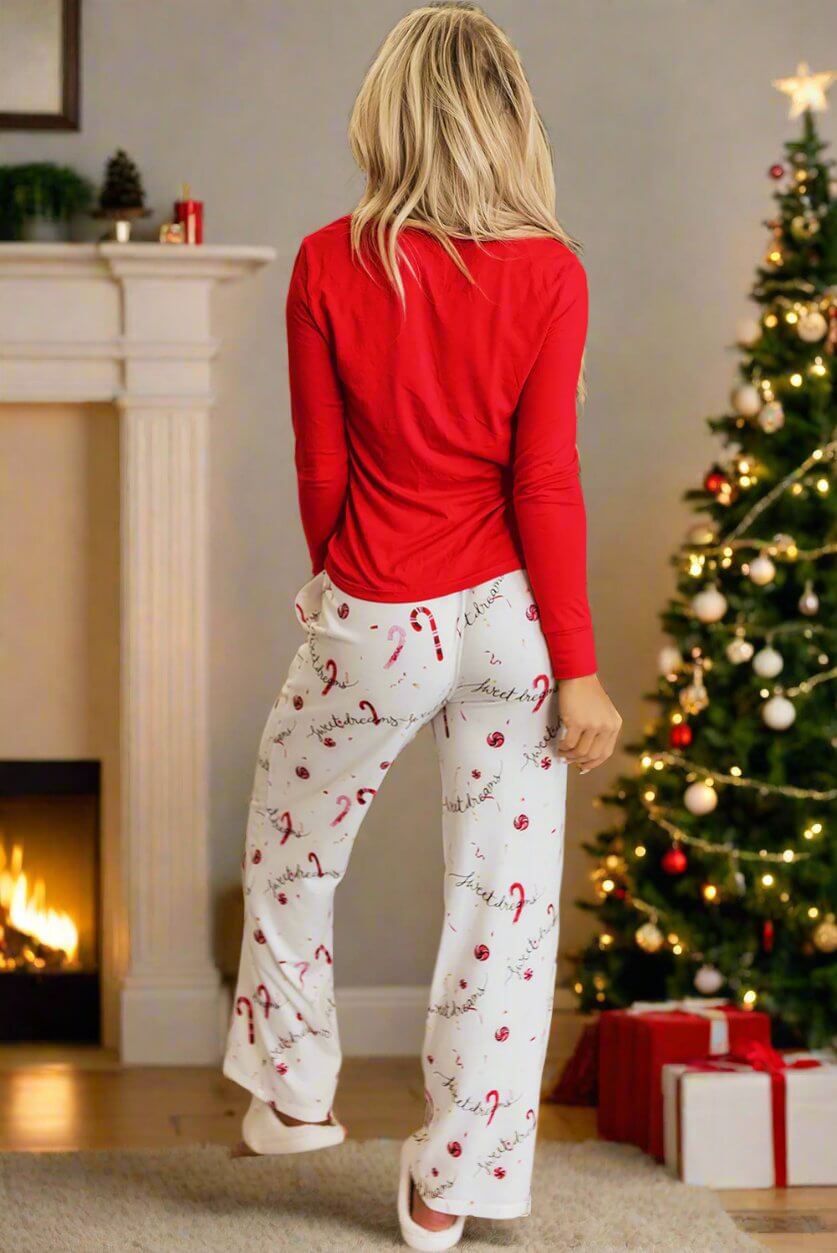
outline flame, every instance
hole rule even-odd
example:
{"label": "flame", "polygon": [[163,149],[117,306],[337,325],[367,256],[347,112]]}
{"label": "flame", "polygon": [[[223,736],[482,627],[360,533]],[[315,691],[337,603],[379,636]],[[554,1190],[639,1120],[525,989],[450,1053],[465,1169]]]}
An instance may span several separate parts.
{"label": "flame", "polygon": [[70,914],[46,906],[46,891],[43,879],[36,879],[30,892],[27,874],[22,870],[23,846],[14,844],[8,866],[5,850],[0,843],[0,910],[5,911],[9,924],[35,941],[52,949],[65,952],[68,964],[75,959],[78,947],[78,929]]}

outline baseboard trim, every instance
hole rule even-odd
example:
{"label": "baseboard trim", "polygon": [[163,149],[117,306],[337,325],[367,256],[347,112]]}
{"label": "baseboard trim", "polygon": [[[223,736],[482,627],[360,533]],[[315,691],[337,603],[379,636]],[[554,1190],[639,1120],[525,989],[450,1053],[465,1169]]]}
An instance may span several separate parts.
{"label": "baseboard trim", "polygon": [[[340,1040],[344,1056],[417,1056],[421,1051],[429,993],[429,989],[423,986],[391,986],[349,987],[337,990],[336,997]],[[557,989],[553,1015],[570,1015],[574,1018],[576,1011],[576,1000],[568,989]]]}

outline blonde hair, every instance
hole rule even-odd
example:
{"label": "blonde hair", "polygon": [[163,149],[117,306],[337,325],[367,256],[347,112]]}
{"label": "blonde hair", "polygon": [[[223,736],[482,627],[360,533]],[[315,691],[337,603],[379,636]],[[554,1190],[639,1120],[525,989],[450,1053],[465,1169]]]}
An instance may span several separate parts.
{"label": "blonde hair", "polygon": [[504,33],[476,5],[447,2],[424,5],[407,14],[387,36],[364,80],[353,109],[349,130],[351,150],[367,181],[365,191],[351,218],[351,244],[362,263],[365,243],[369,245],[404,304],[399,233],[406,227],[418,228],[436,238],[462,273],[472,278],[452,239],[468,238],[480,241],[538,235],[552,237],[579,251],[556,218],[553,161],[548,137],[535,105],[519,55]]}

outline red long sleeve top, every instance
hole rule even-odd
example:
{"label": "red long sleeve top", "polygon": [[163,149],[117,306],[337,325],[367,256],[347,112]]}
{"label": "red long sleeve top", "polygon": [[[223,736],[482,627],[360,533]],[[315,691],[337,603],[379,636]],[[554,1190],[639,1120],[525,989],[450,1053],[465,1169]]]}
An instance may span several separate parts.
{"label": "red long sleeve top", "polygon": [[430,235],[409,228],[400,236],[410,264],[402,266],[407,310],[380,271],[367,272],[351,254],[348,216],[305,238],[296,259],[287,299],[289,365],[300,509],[314,574],[323,569],[349,594],[372,601],[401,602],[447,595],[524,566],[527,571],[557,679],[581,676],[595,672],[594,642],[586,591],[586,527],[576,442],[576,393],[587,323],[586,275],[576,256],[559,241],[549,238],[455,243],[475,282],[471,284]]}

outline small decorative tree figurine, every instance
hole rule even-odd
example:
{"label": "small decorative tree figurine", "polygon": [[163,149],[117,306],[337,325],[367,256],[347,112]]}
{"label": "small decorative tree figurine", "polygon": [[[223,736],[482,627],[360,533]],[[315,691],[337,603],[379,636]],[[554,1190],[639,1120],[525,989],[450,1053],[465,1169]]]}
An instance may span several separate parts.
{"label": "small decorative tree figurine", "polygon": [[138,167],[123,149],[119,149],[106,161],[104,183],[100,193],[99,208],[95,216],[113,220],[115,237],[118,242],[129,242],[132,222],[138,218],[149,216],[150,211],[145,204],[145,192]]}

